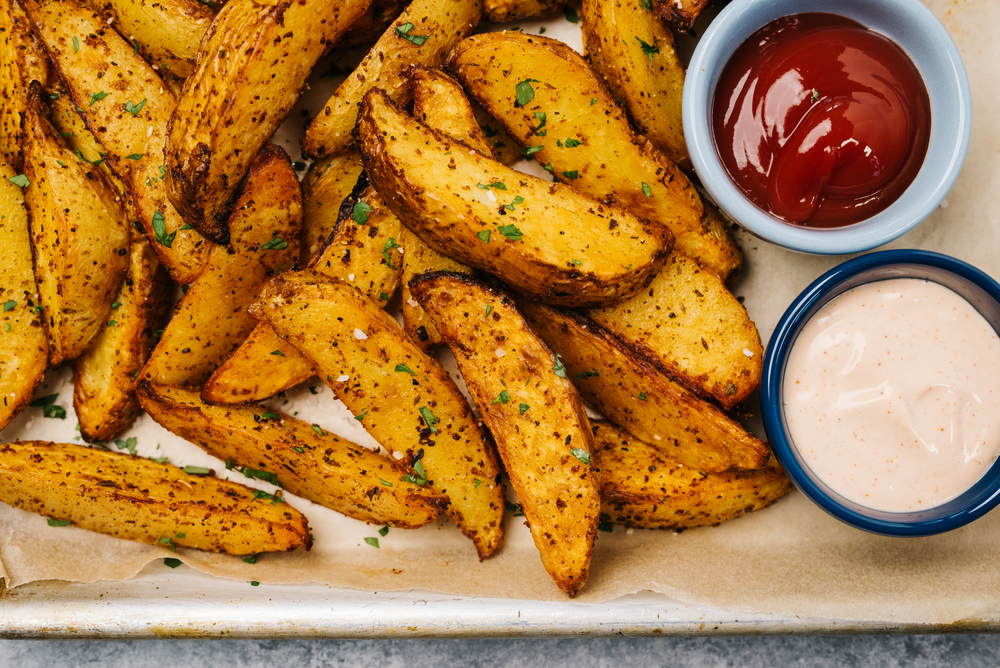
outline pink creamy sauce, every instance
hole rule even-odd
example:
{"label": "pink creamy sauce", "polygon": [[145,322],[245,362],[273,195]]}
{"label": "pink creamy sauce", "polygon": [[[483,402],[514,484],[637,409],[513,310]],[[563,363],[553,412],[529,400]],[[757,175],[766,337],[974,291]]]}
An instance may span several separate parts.
{"label": "pink creamy sauce", "polygon": [[864,507],[889,512],[909,512],[938,506],[967,490],[983,476],[1000,453],[1000,339],[987,321],[962,297],[939,284],[919,279],[893,279],[862,285],[839,296],[818,311],[800,333],[789,356],[784,383],[784,409],[790,436],[808,467],[834,491]]}

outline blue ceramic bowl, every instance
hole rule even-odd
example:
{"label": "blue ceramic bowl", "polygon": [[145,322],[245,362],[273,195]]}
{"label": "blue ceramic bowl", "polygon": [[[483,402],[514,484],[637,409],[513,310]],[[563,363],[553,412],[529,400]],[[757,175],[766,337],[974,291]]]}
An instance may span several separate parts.
{"label": "blue ceramic bowl", "polygon": [[949,288],[966,299],[996,330],[1000,332],[1000,284],[975,267],[944,255],[919,250],[894,250],[874,253],[855,258],[836,267],[819,278],[796,298],[780,320],[766,350],[761,388],[762,415],[766,433],[774,453],[798,489],[831,515],[855,527],[879,534],[898,536],[927,536],[955,529],[977,519],[1000,503],[1000,460],[971,488],[954,499],[934,508],[908,513],[892,513],[866,508],[844,498],[824,484],[804,462],[789,434],[783,410],[783,386],[785,369],[790,352],[800,331],[816,312],[837,296],[857,286],[876,281],[897,278],[914,278],[930,280]]}
{"label": "blue ceramic bowl", "polygon": [[[687,71],[682,103],[685,138],[696,171],[707,191],[733,220],[760,238],[792,250],[825,255],[861,252],[890,242],[923,221],[941,202],[956,180],[967,153],[971,129],[972,106],[968,80],[959,52],[946,29],[920,0],[734,0],[714,20],[699,41]],[[733,52],[755,31],[781,16],[809,12],[824,12],[844,16],[894,40],[914,62],[928,90],[931,106],[931,136],[925,160],[913,183],[896,202],[875,216],[850,226],[832,229],[813,229],[787,224],[755,206],[732,182],[717,152],[710,118],[717,80]]]}

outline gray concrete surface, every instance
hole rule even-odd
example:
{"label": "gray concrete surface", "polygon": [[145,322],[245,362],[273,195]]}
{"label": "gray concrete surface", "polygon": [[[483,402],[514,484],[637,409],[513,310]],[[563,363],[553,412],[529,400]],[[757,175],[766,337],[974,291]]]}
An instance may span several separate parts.
{"label": "gray concrete surface", "polygon": [[0,668],[53,668],[64,665],[79,668],[149,668],[168,665],[180,668],[197,668],[201,666],[319,668],[329,666],[396,668],[459,666],[463,668],[541,666],[581,668],[640,666],[679,668],[783,668],[800,665],[812,668],[874,666],[885,668],[1000,667],[1000,636],[974,635],[927,636],[742,637],[705,638],[509,640],[441,640],[265,641],[237,640],[89,641],[38,641],[0,640]]}

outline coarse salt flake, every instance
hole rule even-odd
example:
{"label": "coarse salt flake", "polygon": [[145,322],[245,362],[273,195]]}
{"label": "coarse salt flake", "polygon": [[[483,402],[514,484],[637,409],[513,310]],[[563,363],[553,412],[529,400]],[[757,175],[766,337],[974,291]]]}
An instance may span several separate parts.
{"label": "coarse salt flake", "polygon": [[495,352],[497,357],[503,357],[507,354],[506,353],[504,349],[498,347]]}
{"label": "coarse salt flake", "polygon": [[486,194],[489,199],[494,202],[496,201],[496,197],[495,196],[491,190],[487,190]]}
{"label": "coarse salt flake", "polygon": [[353,282],[355,279],[355,274],[353,273],[349,273],[348,276],[349,281]]}
{"label": "coarse salt flake", "polygon": [[402,452],[397,451],[393,453],[393,457],[397,460],[401,460],[404,456]]}
{"label": "coarse salt flake", "polygon": [[416,307],[419,306],[418,302],[413,299],[414,298],[410,297],[407,300],[407,304],[412,307]]}
{"label": "coarse salt flake", "polygon": [[354,335],[356,339],[361,340],[365,340],[368,338],[365,332],[361,330],[356,328],[354,331]]}
{"label": "coarse salt flake", "polygon": [[744,347],[743,352],[743,353],[746,357],[751,358],[753,357],[754,353],[750,350]]}
{"label": "coarse salt flake", "polygon": [[344,382],[348,380],[349,380],[349,375],[342,375],[337,378],[337,382]]}

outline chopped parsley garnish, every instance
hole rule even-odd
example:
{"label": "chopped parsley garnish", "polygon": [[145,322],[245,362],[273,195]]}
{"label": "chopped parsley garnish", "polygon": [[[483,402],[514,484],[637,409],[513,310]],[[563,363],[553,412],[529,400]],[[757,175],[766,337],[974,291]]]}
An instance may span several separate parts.
{"label": "chopped parsley garnish", "polygon": [[169,234],[166,233],[165,217],[161,211],[157,210],[153,215],[151,220],[154,233],[157,242],[166,247],[170,248],[176,235],[176,231]]}
{"label": "chopped parsley garnish", "polygon": [[594,377],[599,377],[599,372],[595,369],[588,371],[584,371],[580,373],[576,376],[576,380],[580,380],[589,378]]}
{"label": "chopped parsley garnish", "polygon": [[410,34],[414,28],[414,24],[408,22],[395,28],[396,34],[402,38],[418,46],[422,46],[429,38],[429,35],[423,36],[419,36]]}
{"label": "chopped parsley garnish", "polygon": [[21,188],[26,188],[30,182],[25,174],[19,174],[15,176],[7,178],[9,182]]}
{"label": "chopped parsley garnish", "polygon": [[584,464],[589,465],[591,460],[591,456],[586,450],[575,448],[570,451],[570,454],[579,460]]}
{"label": "chopped parsley garnish", "polygon": [[276,236],[266,243],[259,248],[262,250],[283,250],[288,248],[288,243],[280,237]]}
{"label": "chopped parsley garnish", "polygon": [[474,478],[473,483],[474,481],[474,487],[477,488],[482,484],[482,481],[478,479]]}
{"label": "chopped parsley garnish", "polygon": [[648,199],[652,197],[651,188],[648,183],[642,182],[641,186],[642,191]]}
{"label": "chopped parsley garnish", "polygon": [[306,169],[307,167],[306,163],[300,161],[296,161],[294,162],[293,163],[293,169],[296,171],[302,171]]}
{"label": "chopped parsley garnish", "polygon": [[367,223],[369,215],[372,210],[371,206],[364,202],[360,201],[354,204],[352,212],[352,219],[359,225],[363,225]]}
{"label": "chopped parsley garnish", "polygon": [[163,558],[163,564],[171,568],[176,568],[182,564],[181,560],[174,558]]}
{"label": "chopped parsley garnish", "polygon": [[181,470],[186,473],[192,475],[200,476],[201,477],[207,476],[212,472],[209,468],[194,466],[189,465],[182,468]]}
{"label": "chopped parsley garnish", "polygon": [[491,405],[499,403],[507,404],[510,399],[509,391],[503,389],[493,401]]}
{"label": "chopped parsley garnish", "polygon": [[287,503],[281,496],[269,493],[259,490],[254,490],[252,494],[252,500],[270,500],[272,506],[276,505],[279,503]]}
{"label": "chopped parsley garnish", "polygon": [[267,412],[263,412],[261,416],[262,418],[271,420],[272,419],[279,419],[280,415],[276,413]]}
{"label": "chopped parsley garnish", "polygon": [[158,539],[157,545],[164,545],[168,546],[171,550],[176,551],[176,546],[171,538],[165,536]]}
{"label": "chopped parsley garnish", "polygon": [[17,302],[12,300],[7,301],[3,302],[3,312],[8,312],[12,310],[17,306]]}
{"label": "chopped parsley garnish", "polygon": [[418,409],[431,433],[438,433],[437,429],[434,425],[440,421],[433,415],[433,414],[429,408],[425,406],[422,406]]}
{"label": "chopped parsley garnish", "polygon": [[379,299],[385,301],[389,300],[389,294],[384,292],[380,292],[379,295]]}
{"label": "chopped parsley garnish", "polygon": [[117,309],[121,307],[121,303],[119,302],[114,302],[111,304],[111,308],[113,309]]}
{"label": "chopped parsley garnish", "polygon": [[47,522],[48,526],[57,527],[61,527],[68,526],[72,524],[72,522],[68,520],[58,520],[50,518],[47,518]]}
{"label": "chopped parsley garnish", "polygon": [[545,126],[547,121],[545,112],[535,112],[534,117],[540,120],[540,124],[532,130],[532,134],[538,136],[545,136],[548,130],[542,130]]}
{"label": "chopped parsley garnish", "polygon": [[43,410],[43,416],[46,418],[65,419],[67,415],[65,409],[60,406],[54,404],[59,395],[56,393],[35,399],[28,404],[32,407],[41,407]]}
{"label": "chopped parsley garnish", "polygon": [[498,231],[511,241],[520,241],[524,235],[514,224],[499,226]]}
{"label": "chopped parsley garnish", "polygon": [[[376,548],[379,548],[379,542],[378,538],[372,537],[365,537],[364,540],[367,544]],[[397,31],[399,30],[397,27]]]}
{"label": "chopped parsley garnish", "polygon": [[477,233],[478,238],[485,243],[489,243],[490,239],[490,234],[491,234],[490,230],[483,230]]}
{"label": "chopped parsley garnish", "polygon": [[641,392],[638,394],[638,398],[643,401],[647,401],[648,399],[647,395],[645,392]]}
{"label": "chopped parsley garnish", "polygon": [[80,46],[78,38],[76,35],[73,35],[72,40],[73,50],[74,54],[78,53]]}
{"label": "chopped parsley garnish", "polygon": [[519,406],[520,414],[523,415],[530,407],[529,405],[524,403],[520,403]]}
{"label": "chopped parsley garnish", "polygon": [[529,156],[540,151],[544,149],[544,144],[539,146],[528,146],[523,149],[519,151],[521,155]]}
{"label": "chopped parsley garnish", "polygon": [[539,83],[539,80],[529,78],[515,84],[516,107],[523,107],[530,103],[534,98],[535,92],[530,83]]}
{"label": "chopped parsley garnish", "polygon": [[569,148],[573,148],[579,146],[584,143],[574,138],[567,138],[564,143],[565,147]]}
{"label": "chopped parsley garnish", "polygon": [[495,181],[494,183],[488,184],[477,183],[477,188],[484,190],[489,190],[490,188],[494,188],[498,190],[507,190],[506,186],[503,182],[499,181]]}
{"label": "chopped parsley garnish", "polygon": [[634,38],[638,41],[644,54],[646,54],[649,58],[651,66],[653,62],[653,55],[659,53],[659,47],[648,44],[638,37]]}
{"label": "chopped parsley garnish", "polygon": [[521,504],[515,504],[505,500],[505,508],[513,513],[513,516],[523,516],[524,514]]}
{"label": "chopped parsley garnish", "polygon": [[299,454],[304,454],[304,448],[303,448],[299,446],[293,446],[291,449]]}
{"label": "chopped parsley garnish", "polygon": [[812,92],[811,101],[814,102],[818,101],[820,95],[818,91],[819,90],[814,89]]}
{"label": "chopped parsley garnish", "polygon": [[275,350],[270,353],[270,355],[285,357],[285,354],[283,353],[279,350]]}
{"label": "chopped parsley garnish", "polygon": [[613,523],[609,522],[605,522],[603,523],[599,523],[597,527],[598,531],[606,532],[610,533],[613,532]]}
{"label": "chopped parsley garnish", "polygon": [[168,462],[169,458],[167,457],[156,457],[154,458],[149,458],[150,460],[155,462],[159,464],[164,464]]}
{"label": "chopped parsley garnish", "polygon": [[486,307],[485,312],[485,316],[488,317],[492,311],[492,304],[488,304]]}
{"label": "chopped parsley garnish", "polygon": [[385,480],[380,477],[378,479],[381,484],[388,487],[393,487],[393,484],[390,482]]}
{"label": "chopped parsley garnish", "polygon": [[119,450],[128,450],[129,454],[136,455],[137,453],[136,449],[137,443],[137,437],[128,437],[126,440],[119,439],[115,440],[115,444]]}
{"label": "chopped parsley garnish", "polygon": [[640,0],[640,1],[642,5],[646,10],[651,12],[653,11],[652,4],[652,0]]}
{"label": "chopped parsley garnish", "polygon": [[127,156],[125,156],[125,159],[138,161],[142,159],[143,158],[143,154],[131,154]]}
{"label": "chopped parsley garnish", "polygon": [[574,8],[566,4],[563,8],[565,19],[574,24],[579,23],[580,19],[577,13]]}
{"label": "chopped parsley garnish", "polygon": [[552,367],[552,371],[558,376],[562,378],[567,378],[566,368],[563,363],[561,354],[556,353],[556,364]]}
{"label": "chopped parsley garnish", "polygon": [[591,106],[592,106],[598,102],[598,98],[592,98],[590,105]]}
{"label": "chopped parsley garnish", "polygon": [[393,237],[389,237],[384,246],[381,253],[387,264],[389,269],[395,270],[397,268],[393,265],[388,252],[401,247],[400,246]]}
{"label": "chopped parsley garnish", "polygon": [[249,467],[244,467],[240,470],[245,476],[251,479],[259,479],[270,483],[278,487],[283,487],[277,478],[276,474],[268,472],[264,470],[256,469]]}
{"label": "chopped parsley garnish", "polygon": [[134,116],[138,115],[147,102],[145,98],[137,104],[133,104],[130,100],[125,103],[125,108],[127,112]]}
{"label": "chopped parsley garnish", "polygon": [[364,417],[368,414],[369,410],[367,410],[362,413],[354,417],[354,419],[358,421],[362,421]]}
{"label": "chopped parsley garnish", "polygon": [[312,427],[312,429],[319,435],[324,437],[327,433],[319,426],[315,424],[314,424],[310,426]]}
{"label": "chopped parsley garnish", "polygon": [[562,176],[571,180],[574,180],[578,178],[578,170],[574,170],[570,171],[566,171],[562,172]]}
{"label": "chopped parsley garnish", "polygon": [[395,372],[406,373],[416,377],[417,374],[404,364],[397,364],[395,368]]}
{"label": "chopped parsley garnish", "polygon": [[383,537],[384,537],[388,534],[389,530],[389,526],[385,526],[378,531],[379,535]]}
{"label": "chopped parsley garnish", "polygon": [[574,265],[579,266],[583,264],[582,260],[577,259],[573,258],[569,261]]}
{"label": "chopped parsley garnish", "polygon": [[258,557],[257,553],[246,557],[242,557],[242,561],[249,564],[256,564]]}
{"label": "chopped parsley garnish", "polygon": [[91,94],[90,99],[88,107],[90,107],[97,102],[107,97],[109,93],[102,91]]}
{"label": "chopped parsley garnish", "polygon": [[260,583],[261,582],[253,580],[255,581],[250,581],[249,584],[254,587],[256,587],[260,585]]}
{"label": "chopped parsley garnish", "polygon": [[[418,486],[424,486],[427,482],[427,476],[421,461],[418,459],[413,462],[412,466],[416,475],[411,474],[407,474],[402,477],[404,481],[409,482]],[[422,450],[420,454],[422,455]]]}

